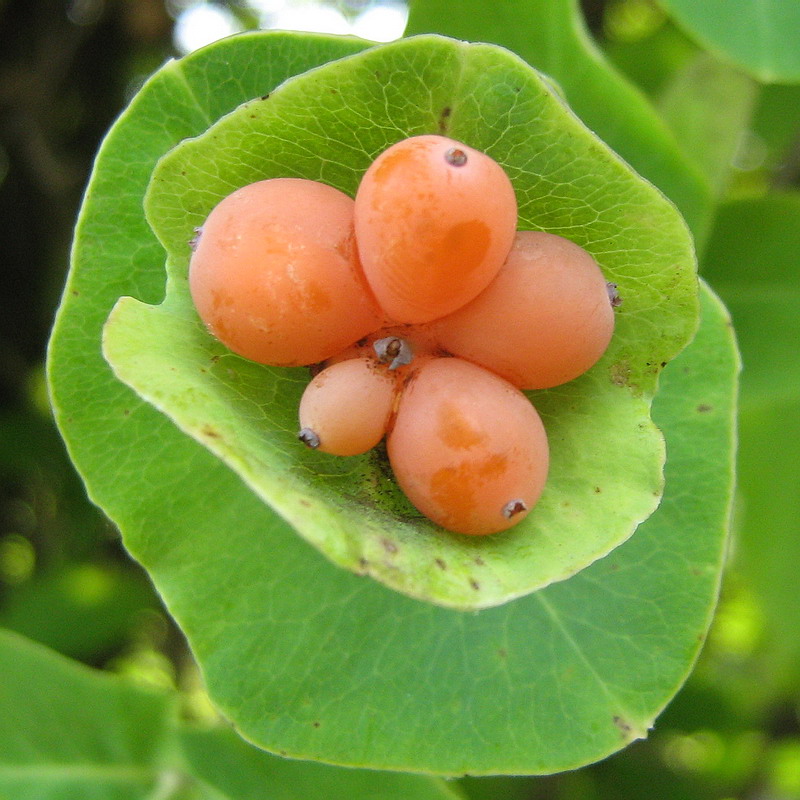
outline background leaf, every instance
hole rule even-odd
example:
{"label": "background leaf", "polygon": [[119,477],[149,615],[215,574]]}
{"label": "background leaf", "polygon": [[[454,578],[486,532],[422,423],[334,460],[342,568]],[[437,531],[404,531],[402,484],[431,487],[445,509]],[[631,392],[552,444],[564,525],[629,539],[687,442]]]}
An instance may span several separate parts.
{"label": "background leaf", "polygon": [[170,777],[163,774],[161,760],[169,730],[173,703],[167,696],[129,686],[110,676],[98,674],[68,661],[18,636],[0,630],[0,758],[0,796],[21,800],[140,800]]}
{"label": "background leaf", "polygon": [[766,617],[774,680],[782,682],[797,675],[797,659],[800,654],[800,610],[796,601],[796,568],[800,560],[800,473],[795,455],[800,449],[800,369],[796,345],[800,338],[800,275],[797,268],[797,255],[800,251],[800,193],[789,192],[761,198],[736,200],[721,207],[705,260],[704,271],[727,301],[734,318],[746,366],[743,373],[740,424],[741,465],[738,488],[740,499],[737,516],[738,544],[736,564],[752,584],[761,613]]}
{"label": "background leaf", "polygon": [[422,776],[337,768],[322,764],[280,758],[258,750],[228,729],[194,730],[188,728],[181,731],[181,746],[193,775],[231,800],[350,800],[459,800],[463,795],[457,785]]}
{"label": "background leaf", "polygon": [[[105,332],[104,351],[118,375],[236,470],[249,486],[337,564],[374,577],[412,596],[463,609],[496,605],[573,574],[623,541],[652,510],[661,489],[662,442],[649,420],[648,403],[658,371],[684,343],[695,325],[693,258],[683,225],[671,206],[605,149],[522,62],[498,48],[461,44],[438,37],[424,37],[385,46],[297,78],[264,100],[245,104],[198,138],[183,143],[162,160],[154,173],[146,206],[150,221],[168,251],[171,278],[165,303],[157,308],[130,301],[117,304]],[[600,363],[582,379],[532,397],[547,426],[551,451],[550,478],[535,513],[503,536],[472,539],[444,532],[420,516],[395,487],[381,452],[345,460],[310,454],[296,442],[297,406],[308,376],[304,370],[266,369],[231,356],[200,324],[187,290],[188,240],[216,203],[236,187],[269,176],[319,177],[352,195],[373,157],[403,136],[443,130],[496,158],[511,176],[519,201],[519,226],[565,234],[591,251],[624,298],[611,346]],[[618,454],[612,466],[604,456],[612,447]]]}
{"label": "background leaf", "polygon": [[712,52],[741,66],[764,83],[787,83],[800,81],[800,49],[798,45],[798,32],[800,28],[800,5],[792,0],[694,0],[659,0],[662,4],[687,31]]}
{"label": "background leaf", "polygon": [[699,47],[691,40],[657,7],[649,2],[632,4],[624,2],[610,3],[605,8],[600,32],[602,39],[602,51],[612,64],[651,99],[657,99],[674,74],[687,65],[700,51]]}
{"label": "background leaf", "polygon": [[98,653],[106,653],[123,640],[133,615],[141,610],[156,606],[152,591],[140,575],[113,566],[94,563],[62,564],[59,570],[50,570],[23,584],[9,597],[0,610],[0,625],[75,658],[89,658]]}
{"label": "background leaf", "polygon": [[412,0],[406,35],[433,32],[471,41],[491,42],[508,48],[557,81],[570,105],[583,121],[640,173],[654,183],[677,205],[693,232],[703,233],[711,214],[710,190],[703,177],[681,151],[672,135],[647,101],[605,58],[587,32],[577,0],[506,0],[502,3],[491,3],[486,0],[461,0],[455,10],[451,0]]}
{"label": "background leaf", "polygon": [[758,85],[745,74],[720,62],[709,54],[700,53],[668,83],[660,97],[659,108],[663,116],[673,130],[684,151],[697,165],[708,179],[715,193],[720,196],[726,188],[733,161],[742,143],[742,135],[748,128],[758,94]]}
{"label": "background leaf", "polygon": [[376,800],[457,800],[462,796],[457,787],[428,777],[336,768],[320,764],[286,760],[257,750],[227,728],[197,729],[177,722],[178,694],[144,690],[111,675],[87,669],[21,637],[0,629],[0,669],[4,678],[0,686],[0,797],[16,800],[160,800],[262,800],[350,800],[355,797]]}

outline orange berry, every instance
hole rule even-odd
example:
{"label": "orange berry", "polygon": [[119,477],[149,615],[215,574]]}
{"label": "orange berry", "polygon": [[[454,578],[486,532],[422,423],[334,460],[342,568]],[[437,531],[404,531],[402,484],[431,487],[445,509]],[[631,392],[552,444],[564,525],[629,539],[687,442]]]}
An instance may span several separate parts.
{"label": "orange berry", "polygon": [[475,535],[491,534],[514,526],[529,513],[539,498],[547,476],[549,457],[547,438],[539,415],[526,397],[512,385],[482,368],[457,358],[436,358],[422,364],[403,390],[392,429],[387,438],[388,455],[397,481],[412,503],[424,514],[438,524],[452,531]]}
{"label": "orange berry", "polygon": [[189,268],[190,289],[198,313],[213,334],[237,354],[261,363],[282,366],[298,366],[323,361],[382,324],[382,314],[375,306],[360,269],[353,237],[353,200],[338,190],[319,182],[281,177],[245,186],[221,201],[210,214],[198,237]]}
{"label": "orange berry", "polygon": [[392,321],[403,323],[422,323],[441,317],[463,306],[486,287],[499,270],[511,247],[517,220],[517,206],[513,187],[501,167],[489,156],[442,136],[427,135],[409,138],[388,148],[374,161],[363,177],[355,199],[355,232],[364,273],[380,305]]}
{"label": "orange berry", "polygon": [[300,403],[299,416],[301,429],[299,437],[308,446],[330,454],[345,456],[356,455],[366,452],[379,443],[386,431],[392,409],[396,388],[395,376],[374,358],[352,358],[327,367],[315,376],[307,386]]}
{"label": "orange berry", "polygon": [[574,379],[590,368],[605,352],[614,330],[614,314],[606,281],[599,267],[587,251],[563,237],[541,232],[522,231],[518,233],[506,262],[492,283],[469,304],[430,326],[432,335],[439,344],[451,353],[483,366],[523,389],[539,389],[555,386]]}

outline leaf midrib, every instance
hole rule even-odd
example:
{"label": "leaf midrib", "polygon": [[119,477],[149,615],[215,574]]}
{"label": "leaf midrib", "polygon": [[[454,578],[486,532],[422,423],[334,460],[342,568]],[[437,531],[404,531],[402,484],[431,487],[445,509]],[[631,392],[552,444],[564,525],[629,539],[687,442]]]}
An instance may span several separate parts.
{"label": "leaf midrib", "polygon": [[596,670],[571,633],[555,607],[545,598],[544,593],[540,591],[533,594],[537,599],[567,643],[577,656],[589,675],[594,679],[601,690],[611,703],[615,717],[619,717],[625,721],[634,735],[642,733],[648,729],[649,725],[641,720],[627,709],[610,689],[608,684]]}
{"label": "leaf midrib", "polygon": [[0,787],[4,782],[25,780],[55,782],[66,781],[77,781],[103,783],[128,783],[137,784],[154,782],[162,771],[155,768],[134,764],[63,763],[49,762],[32,764],[0,764]]}
{"label": "leaf midrib", "polygon": [[211,117],[209,110],[200,100],[185,73],[185,66],[183,60],[177,60],[170,63],[171,70],[171,74],[181,85],[185,91],[187,96],[202,115],[208,127],[215,121]]}

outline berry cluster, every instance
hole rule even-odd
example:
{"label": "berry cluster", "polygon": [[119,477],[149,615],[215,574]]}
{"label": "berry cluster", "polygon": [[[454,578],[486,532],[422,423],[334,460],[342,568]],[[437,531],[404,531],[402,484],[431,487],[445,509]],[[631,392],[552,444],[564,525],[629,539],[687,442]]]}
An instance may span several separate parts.
{"label": "berry cluster", "polygon": [[513,188],[503,169],[487,155],[445,137],[429,135],[406,139],[385,150],[366,171],[354,199],[317,181],[283,178],[265,180],[240,188],[214,208],[194,242],[188,280],[197,312],[212,333],[234,352],[260,363],[279,366],[313,365],[315,373],[300,402],[300,438],[307,446],[339,456],[366,453],[386,436],[388,456],[399,485],[419,511],[450,531],[478,535],[500,532],[522,520],[536,504],[546,480],[549,458],[547,438],[539,415],[521,390],[553,387],[581,375],[599,359],[611,339],[618,296],[588,252],[564,238],[543,232],[517,231],[517,206]]}

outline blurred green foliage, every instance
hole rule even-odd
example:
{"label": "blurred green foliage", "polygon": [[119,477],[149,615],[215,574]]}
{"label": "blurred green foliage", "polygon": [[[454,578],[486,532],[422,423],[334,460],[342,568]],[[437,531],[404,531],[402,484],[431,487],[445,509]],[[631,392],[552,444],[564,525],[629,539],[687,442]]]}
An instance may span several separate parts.
{"label": "blurred green foliage", "polygon": [[[739,493],[730,565],[716,622],[692,678],[661,717],[648,739],[595,766],[547,778],[468,778],[445,790],[480,800],[583,800],[800,798],[800,629],[795,574],[800,564],[800,425],[800,370],[796,308],[800,290],[800,86],[784,83],[793,73],[748,74],[745,61],[734,65],[720,44],[707,51],[707,34],[685,16],[672,20],[668,11],[679,4],[644,0],[610,0],[583,4],[602,53],[628,82],[639,103],[648,103],[674,135],[680,158],[693,159],[715,191],[697,207],[709,215],[701,253],[701,271],[731,308],[744,359]],[[72,222],[98,141],[133,89],[171,50],[172,21],[161,0],[61,4],[8,0],[0,4],[0,209],[3,214],[4,315],[0,323],[0,387],[3,406],[0,425],[0,624],[87,664],[124,674],[127,682],[162,687],[172,699],[145,699],[147,725],[161,727],[168,704],[178,701],[183,715],[210,724],[215,720],[180,632],[164,613],[144,574],[120,549],[116,533],[85,496],[48,415],[41,379],[46,337],[65,271]],[[9,710],[15,702],[32,729],[51,721],[63,676],[36,690],[39,702],[19,704],[32,690],[19,681],[10,695],[12,666],[52,657],[10,635],[2,638],[6,653],[0,686],[5,743],[23,736]],[[12,780],[25,775],[19,753],[0,747],[0,797],[13,784],[13,800],[27,796]],[[80,720],[68,710],[49,740],[71,725],[102,739],[114,715]],[[163,797],[225,797],[220,788],[180,780]],[[87,705],[99,704],[91,680],[81,673]],[[800,53],[800,32],[787,26],[788,46]],[[125,797],[109,789],[91,796],[83,787],[81,797]],[[65,7],[96,11],[83,17],[65,13]],[[140,689],[114,688],[109,691],[133,697]]]}

